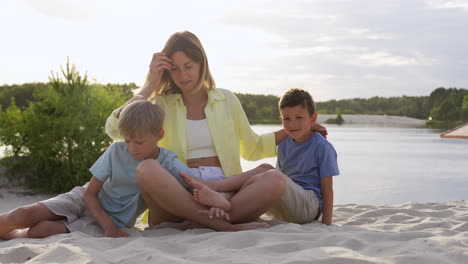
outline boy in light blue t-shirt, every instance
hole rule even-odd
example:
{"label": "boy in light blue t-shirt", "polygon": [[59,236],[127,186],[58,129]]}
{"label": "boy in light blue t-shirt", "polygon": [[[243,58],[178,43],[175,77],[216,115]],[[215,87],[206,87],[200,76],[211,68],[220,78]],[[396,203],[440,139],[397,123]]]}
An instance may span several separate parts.
{"label": "boy in light blue t-shirt", "polygon": [[186,188],[189,186],[180,179],[179,171],[192,176],[191,171],[179,160],[174,152],[158,147],[157,143],[164,135],[162,128],[164,117],[164,113],[160,107],[147,101],[136,101],[125,107],[121,115],[119,126],[126,142],[114,142],[102,155],[90,169],[93,176],[89,183],[82,186],[76,187],[69,192],[50,199],[16,209],[0,215],[0,239],[6,240],[16,238],[40,238],[62,233],[77,231],[90,231],[100,227],[106,237],[120,237],[129,235],[121,228],[130,228],[134,226],[136,219],[147,207],[142,197],[136,181],[136,168],[143,159],[154,159]]}

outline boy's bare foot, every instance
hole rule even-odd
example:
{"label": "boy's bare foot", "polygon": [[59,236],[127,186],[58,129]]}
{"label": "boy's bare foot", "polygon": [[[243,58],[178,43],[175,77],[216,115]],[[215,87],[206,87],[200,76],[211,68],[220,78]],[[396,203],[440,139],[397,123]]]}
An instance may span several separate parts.
{"label": "boy's bare foot", "polygon": [[20,229],[14,230],[8,233],[0,235],[0,240],[9,240],[17,238],[25,238],[29,237],[27,235],[28,228],[23,228],[25,229]]}
{"label": "boy's bare foot", "polygon": [[210,219],[216,218],[221,219],[223,219],[229,221],[230,219],[229,214],[222,210],[222,209],[214,207],[209,208],[211,209],[203,210],[199,210],[199,213],[207,215]]}

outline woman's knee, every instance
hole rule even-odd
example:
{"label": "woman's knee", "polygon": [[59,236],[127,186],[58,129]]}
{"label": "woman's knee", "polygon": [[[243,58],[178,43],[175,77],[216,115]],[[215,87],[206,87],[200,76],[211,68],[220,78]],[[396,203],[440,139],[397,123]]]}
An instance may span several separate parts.
{"label": "woman's knee", "polygon": [[275,169],[274,168],[271,164],[265,163],[262,164],[257,167],[264,169],[265,170]]}

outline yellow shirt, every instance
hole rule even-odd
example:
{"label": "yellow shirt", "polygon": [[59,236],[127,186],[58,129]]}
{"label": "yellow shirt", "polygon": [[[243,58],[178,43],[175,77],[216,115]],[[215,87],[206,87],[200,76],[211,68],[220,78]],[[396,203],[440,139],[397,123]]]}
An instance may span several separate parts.
{"label": "yellow shirt", "polygon": [[[247,118],[238,98],[231,91],[223,89],[217,88],[208,93],[208,101],[205,109],[206,119],[224,175],[228,176],[240,173],[242,172],[240,161],[240,157],[249,160],[257,160],[268,157],[276,156],[276,148],[274,132],[261,135],[256,134],[251,128]],[[154,98],[152,102],[161,106],[165,113],[165,119],[163,127],[165,131],[165,136],[157,145],[171,150],[177,153],[179,159],[185,164],[187,156],[186,137],[186,109],[184,105],[180,94],[169,94]],[[108,118],[106,124],[106,133],[112,138],[116,140],[122,140],[118,127],[118,121],[117,114],[120,109],[116,109]]]}

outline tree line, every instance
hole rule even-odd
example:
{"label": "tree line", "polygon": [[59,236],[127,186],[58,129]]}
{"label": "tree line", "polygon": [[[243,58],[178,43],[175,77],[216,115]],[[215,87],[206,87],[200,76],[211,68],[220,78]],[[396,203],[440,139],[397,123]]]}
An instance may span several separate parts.
{"label": "tree line", "polygon": [[[323,102],[316,102],[317,110],[320,114],[354,114],[387,115],[404,116],[422,119],[432,119],[427,125],[442,123],[449,127],[459,123],[468,122],[468,89],[447,88],[440,87],[431,92],[429,96],[409,96],[391,97],[387,98],[378,96],[366,99],[362,98],[358,98],[337,100],[331,100]],[[280,123],[279,118],[279,111],[277,105],[279,100],[279,96],[269,95],[261,95],[240,93],[236,93],[250,122],[253,124],[263,123],[274,124]],[[34,96],[34,91],[39,91],[45,89],[47,83],[36,82],[17,85],[0,85],[0,105],[1,109],[6,109],[10,104],[13,97],[17,107],[25,108],[28,104],[37,100]],[[129,84],[92,84],[91,86],[97,87],[121,93],[124,99],[131,98],[133,90],[137,89],[137,85],[134,82]]]}
{"label": "tree line", "polygon": [[[66,66],[61,68],[61,73],[52,73],[48,83],[28,83],[17,85],[0,85],[0,145],[10,146],[9,155],[0,161],[6,168],[9,175],[20,173],[26,177],[26,182],[33,187],[54,193],[66,191],[89,180],[90,176],[89,169],[112,141],[104,132],[105,121],[111,112],[132,97],[134,91],[137,87],[134,83],[126,84],[91,84],[86,76],[79,73],[74,66],[67,62]],[[432,117],[432,123],[444,122],[452,125],[468,121],[468,90],[462,89],[441,87],[434,90],[429,96],[411,97],[406,96],[389,98],[375,97],[367,99],[360,98],[322,102],[316,103],[319,113],[327,114],[382,114],[406,116],[425,119]],[[251,123],[279,123],[278,97],[271,95],[258,95],[237,93],[238,97]],[[341,121],[337,116],[336,122]]]}
{"label": "tree line", "polygon": [[[335,100],[331,100],[323,102],[316,102],[317,110],[319,114],[351,114],[388,115],[403,116],[431,120],[426,124],[429,126],[451,127],[468,121],[468,89],[447,88],[440,87],[431,92],[429,96],[409,96],[391,97],[387,98],[378,96],[366,99],[362,98]],[[280,97],[269,95],[237,94],[251,123],[271,123],[278,122],[279,111],[277,105]]]}

